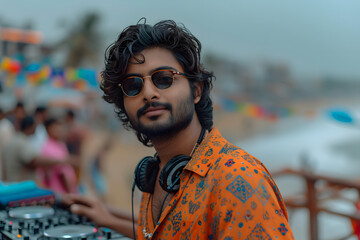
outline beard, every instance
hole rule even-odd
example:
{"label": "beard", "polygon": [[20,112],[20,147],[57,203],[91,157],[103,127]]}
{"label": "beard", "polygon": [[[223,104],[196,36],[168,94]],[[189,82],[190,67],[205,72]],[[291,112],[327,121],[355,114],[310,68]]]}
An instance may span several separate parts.
{"label": "beard", "polygon": [[[192,96],[190,95],[179,103],[175,109],[173,108],[171,104],[165,103],[154,102],[145,104],[145,106],[138,110],[137,115],[137,121],[129,117],[129,120],[133,128],[136,132],[146,136],[152,140],[164,138],[164,137],[169,138],[173,136],[180,131],[186,128],[191,122],[193,118],[195,106],[194,105]],[[170,117],[165,121],[155,122],[160,117],[156,116],[149,119],[155,121],[150,126],[145,125],[141,123],[140,118],[144,111],[150,107],[165,107],[170,113]]]}

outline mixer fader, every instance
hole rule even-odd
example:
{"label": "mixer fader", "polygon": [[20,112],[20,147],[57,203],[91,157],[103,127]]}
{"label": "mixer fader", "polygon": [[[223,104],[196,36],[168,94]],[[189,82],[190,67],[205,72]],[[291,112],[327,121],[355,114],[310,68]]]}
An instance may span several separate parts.
{"label": "mixer fader", "polygon": [[56,208],[41,206],[29,206],[25,207],[10,208],[0,211],[0,240],[45,240],[49,239],[53,240],[68,239],[84,240],[107,239],[129,239],[122,235],[107,228],[96,227],[96,225],[83,216],[74,215],[68,210],[60,208]]}

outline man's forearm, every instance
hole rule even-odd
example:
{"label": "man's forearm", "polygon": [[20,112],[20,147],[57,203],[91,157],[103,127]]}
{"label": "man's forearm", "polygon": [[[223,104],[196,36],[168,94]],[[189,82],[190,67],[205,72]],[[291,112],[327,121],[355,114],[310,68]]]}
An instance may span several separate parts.
{"label": "man's forearm", "polygon": [[50,167],[55,165],[65,163],[61,161],[60,160],[46,157],[39,156],[35,158],[34,158],[32,162],[30,163],[35,167],[41,166],[44,167]]}
{"label": "man's forearm", "polygon": [[[115,207],[108,206],[106,207],[110,213],[118,218],[126,220],[132,221],[132,216],[130,212],[114,208]],[[135,216],[134,214],[134,222],[137,223],[138,219],[137,213]]]}
{"label": "man's forearm", "polygon": [[134,234],[133,225],[135,228],[135,233],[136,235],[137,227],[137,223],[135,222],[134,226],[133,223],[131,220],[114,217],[113,219],[109,219],[105,225],[104,223],[104,227],[106,227],[124,235],[127,237],[134,239]]}

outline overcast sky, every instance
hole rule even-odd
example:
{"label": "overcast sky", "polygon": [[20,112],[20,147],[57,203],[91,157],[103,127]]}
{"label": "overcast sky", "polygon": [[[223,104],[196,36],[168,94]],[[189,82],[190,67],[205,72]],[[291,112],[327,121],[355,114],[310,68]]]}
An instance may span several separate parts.
{"label": "overcast sky", "polygon": [[360,77],[360,0],[304,0],[298,1],[292,0],[252,1],[230,0],[184,0],[180,1],[162,0],[68,0],[57,1],[53,0],[0,0],[0,19],[18,27],[23,26],[26,22],[31,21],[35,29],[43,32],[46,42],[51,42],[64,35],[65,29],[59,27],[60,20],[65,20],[71,24],[75,24],[87,11],[98,11],[101,15],[101,33],[104,37],[104,47],[113,41],[124,27],[137,22],[141,17],[145,16],[150,24],[165,19],[172,19],[185,25],[203,44],[204,50],[236,60],[248,62],[254,62],[263,60],[272,61],[286,62],[296,74],[303,74],[312,75],[333,74],[350,77]]}

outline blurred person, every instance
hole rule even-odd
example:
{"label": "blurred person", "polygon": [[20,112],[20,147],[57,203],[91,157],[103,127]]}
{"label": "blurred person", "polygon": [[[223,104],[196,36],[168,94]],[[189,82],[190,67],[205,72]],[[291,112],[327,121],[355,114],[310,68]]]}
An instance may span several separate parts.
{"label": "blurred person", "polygon": [[33,116],[25,116],[22,120],[20,124],[20,128],[18,132],[16,132],[12,139],[7,143],[5,147],[6,151],[3,152],[3,177],[4,181],[13,182],[28,180],[32,180],[37,182],[36,172],[36,168],[40,166],[45,168],[53,166],[58,164],[62,164],[66,163],[70,161],[69,159],[54,159],[40,156],[36,150],[32,146],[30,138],[35,132],[35,122]]}
{"label": "blurred person", "polygon": [[6,144],[9,142],[14,135],[15,131],[13,125],[6,117],[6,113],[0,108],[0,181],[2,180],[3,170],[3,162],[2,155],[5,149]]}
{"label": "blurred person", "polygon": [[18,131],[20,130],[20,126],[22,119],[26,116],[26,112],[25,107],[22,101],[18,101],[15,106],[14,108],[8,116],[9,121],[13,124],[15,130]]}
{"label": "blurred person", "polygon": [[101,145],[99,149],[94,156],[94,157],[91,162],[89,172],[91,177],[90,178],[90,184],[92,188],[96,194],[101,200],[105,200],[106,195],[108,188],[106,178],[104,172],[104,167],[106,155],[109,151],[111,149],[112,145],[114,139],[112,137],[108,136],[101,142]]}
{"label": "blurred person", "polygon": [[35,134],[31,137],[31,141],[35,150],[36,150],[40,153],[48,137],[48,136],[44,123],[48,116],[48,112],[46,107],[44,106],[37,106],[34,112],[34,116],[36,127]]}
{"label": "blurred person", "polygon": [[[77,193],[77,182],[75,172],[73,168],[70,164],[64,163],[65,164],[55,165],[51,167],[43,168],[45,167],[39,166],[37,169],[38,178],[41,185],[54,191],[58,193]],[[65,144],[64,139],[64,127],[57,119],[53,118],[48,118],[44,123],[48,137],[45,141],[41,150],[40,155],[45,158],[51,159],[50,161],[56,160],[61,162],[65,162],[69,157],[69,153]]]}
{"label": "blurred person", "polygon": [[77,158],[78,163],[75,165],[79,166],[75,168],[76,175],[78,180],[80,178],[80,174],[81,168],[80,170],[81,163],[83,146],[88,134],[88,131],[85,126],[76,120],[76,116],[74,111],[70,109],[68,109],[65,114],[66,136],[65,140],[67,148],[70,154],[74,155],[72,156],[77,156],[76,160]]}
{"label": "blurred person", "polygon": [[82,150],[82,145],[86,137],[87,133],[87,131],[84,125],[79,123],[76,119],[75,113],[72,109],[68,109],[65,116],[65,121],[67,129],[66,144],[67,147],[70,153],[76,155],[80,155]]}
{"label": "blurred person", "polygon": [[137,187],[143,192],[138,219],[135,231],[129,218],[110,210],[98,200],[76,195],[68,196],[67,202],[72,204],[71,209],[73,213],[85,215],[99,225],[113,229],[128,236],[138,239],[190,239],[194,238],[199,239],[294,239],[288,223],[287,211],[280,193],[269,172],[261,162],[245,151],[227,141],[213,125],[213,110],[210,92],[214,76],[200,64],[201,43],[185,28],[168,19],[152,26],[145,23],[140,23],[127,27],[107,50],[105,65],[101,87],[104,93],[103,99],[115,106],[117,114],[125,127],[133,129],[140,142],[149,147],[154,147],[156,154],[143,158],[137,165],[134,178]]}

